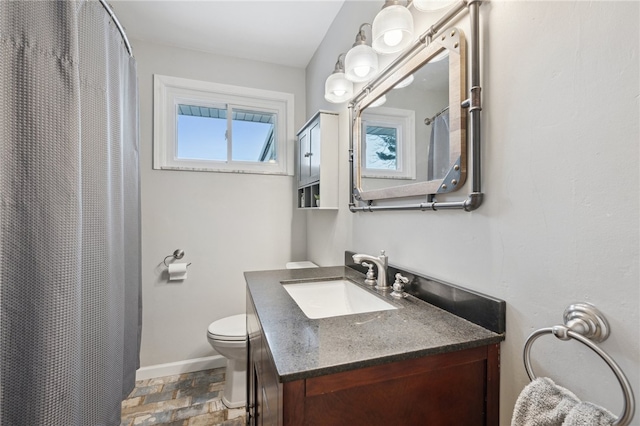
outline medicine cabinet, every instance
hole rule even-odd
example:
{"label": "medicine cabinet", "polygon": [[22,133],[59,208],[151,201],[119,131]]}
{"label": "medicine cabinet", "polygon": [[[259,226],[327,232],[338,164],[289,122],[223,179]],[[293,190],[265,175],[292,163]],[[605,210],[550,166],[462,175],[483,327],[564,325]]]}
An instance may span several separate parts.
{"label": "medicine cabinet", "polygon": [[306,123],[298,133],[297,162],[298,189],[297,194],[297,206],[301,209],[338,209],[338,121],[339,117],[337,113],[325,111],[319,111]]}

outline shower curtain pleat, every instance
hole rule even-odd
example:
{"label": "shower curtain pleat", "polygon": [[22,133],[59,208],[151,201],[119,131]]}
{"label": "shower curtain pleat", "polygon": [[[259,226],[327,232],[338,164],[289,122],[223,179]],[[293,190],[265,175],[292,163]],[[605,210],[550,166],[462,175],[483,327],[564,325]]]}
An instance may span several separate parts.
{"label": "shower curtain pleat", "polygon": [[0,2],[0,225],[0,425],[59,426],[120,425],[120,402],[134,386],[140,342],[140,225],[138,151],[137,83],[135,62],[124,49],[120,35],[101,5],[95,1]]}
{"label": "shower curtain pleat", "polygon": [[449,112],[445,111],[439,115],[434,119],[432,124],[428,158],[428,180],[441,179],[445,177],[451,166],[449,156]]}

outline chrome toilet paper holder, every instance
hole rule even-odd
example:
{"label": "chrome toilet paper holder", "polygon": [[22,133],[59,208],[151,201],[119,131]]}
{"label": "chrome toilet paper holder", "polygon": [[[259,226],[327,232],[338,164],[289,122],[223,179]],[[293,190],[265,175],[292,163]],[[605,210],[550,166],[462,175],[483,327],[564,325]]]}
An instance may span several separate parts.
{"label": "chrome toilet paper holder", "polygon": [[[165,257],[163,261],[164,265],[168,267],[169,266],[167,263],[167,259],[173,257],[173,258],[178,260],[183,258],[185,254],[185,251],[181,249],[176,249],[173,253]],[[187,267],[191,265],[191,262],[187,264]]]}

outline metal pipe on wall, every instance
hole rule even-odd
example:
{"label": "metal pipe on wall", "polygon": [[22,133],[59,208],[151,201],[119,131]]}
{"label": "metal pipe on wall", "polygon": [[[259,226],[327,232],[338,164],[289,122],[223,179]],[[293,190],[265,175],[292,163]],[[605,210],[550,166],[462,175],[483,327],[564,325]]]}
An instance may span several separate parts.
{"label": "metal pipe on wall", "polygon": [[470,54],[471,70],[470,76],[471,80],[469,116],[470,116],[471,138],[472,162],[472,178],[471,180],[473,193],[481,193],[481,153],[480,149],[481,135],[481,122],[480,118],[481,106],[480,66],[479,15],[480,0],[470,0],[469,5],[471,33],[472,34]]}

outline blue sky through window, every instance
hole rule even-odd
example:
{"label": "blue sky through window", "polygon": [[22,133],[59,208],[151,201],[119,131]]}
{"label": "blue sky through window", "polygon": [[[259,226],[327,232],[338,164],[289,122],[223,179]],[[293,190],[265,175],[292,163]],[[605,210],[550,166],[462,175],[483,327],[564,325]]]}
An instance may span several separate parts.
{"label": "blue sky through window", "polygon": [[178,115],[178,132],[177,157],[183,159],[191,159],[227,161],[227,145],[225,134],[227,127],[226,119],[183,115]]}
{"label": "blue sky through window", "polygon": [[268,123],[252,122],[246,121],[232,120],[233,150],[232,160],[237,161],[260,161],[260,157],[266,142],[273,128],[273,124]]}
{"label": "blue sky through window", "polygon": [[[178,134],[177,157],[183,159],[227,161],[227,142],[226,138],[227,126],[227,118],[218,118],[178,114],[177,132]],[[257,122],[234,119],[232,123],[233,161],[244,161],[255,162],[259,161],[266,142],[273,137],[274,125],[270,123]],[[241,114],[251,114],[247,111],[242,111]],[[256,113],[262,115],[266,113]]]}

